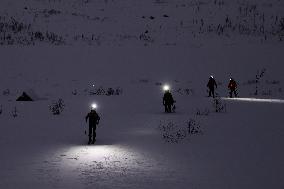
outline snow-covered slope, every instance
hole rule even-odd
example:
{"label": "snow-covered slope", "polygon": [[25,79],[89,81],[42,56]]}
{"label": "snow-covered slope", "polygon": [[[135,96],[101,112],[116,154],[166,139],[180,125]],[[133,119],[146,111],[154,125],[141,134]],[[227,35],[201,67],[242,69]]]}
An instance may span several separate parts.
{"label": "snow-covered slope", "polygon": [[[50,1],[44,0],[8,1],[1,1],[1,23],[11,23],[11,16],[28,27],[17,33],[12,26],[1,30],[0,95],[0,188],[225,188],[283,188],[283,165],[284,154],[282,148],[284,143],[283,114],[284,107],[283,82],[283,42],[279,41],[283,33],[277,30],[283,16],[283,1],[192,1],[182,0],[173,2],[161,1],[68,1],[60,0]],[[226,24],[226,14],[237,25],[240,14],[248,20],[246,26],[250,26],[252,15],[265,11],[265,23],[269,25],[264,33],[254,32],[243,34],[227,26],[223,34],[218,35],[219,29],[209,32],[201,32],[211,25],[218,28],[218,24]],[[91,146],[86,145],[87,141],[85,117],[93,101],[97,103],[101,121],[97,131],[97,143]],[[176,114],[164,114],[162,104],[162,84],[169,84],[177,104]],[[207,98],[206,83],[212,73],[218,82],[218,93],[224,109],[217,114],[213,99]],[[238,91],[241,99],[229,100],[227,86],[229,77],[234,77],[239,83]],[[63,99],[65,107],[61,115],[53,115],[49,107],[59,99]],[[15,100],[24,90],[37,100],[33,102],[16,102]],[[245,15],[238,13],[239,7],[246,8],[254,5],[258,7]],[[263,75],[259,80],[257,97],[254,95],[256,88],[255,77],[263,71]],[[104,95],[102,90],[108,91],[111,87],[119,95]],[[46,30],[63,38],[47,38]],[[253,99],[280,99],[274,103]],[[268,18],[275,19],[280,19],[272,25]],[[200,30],[201,18],[205,24]],[[7,40],[7,34],[12,35]]]}

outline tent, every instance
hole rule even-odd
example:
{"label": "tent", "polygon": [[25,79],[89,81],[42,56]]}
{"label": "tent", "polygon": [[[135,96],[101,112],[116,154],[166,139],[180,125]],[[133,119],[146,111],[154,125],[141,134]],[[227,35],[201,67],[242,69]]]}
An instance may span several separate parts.
{"label": "tent", "polygon": [[28,95],[24,92],[23,92],[21,96],[18,97],[16,101],[33,101],[33,99]]}

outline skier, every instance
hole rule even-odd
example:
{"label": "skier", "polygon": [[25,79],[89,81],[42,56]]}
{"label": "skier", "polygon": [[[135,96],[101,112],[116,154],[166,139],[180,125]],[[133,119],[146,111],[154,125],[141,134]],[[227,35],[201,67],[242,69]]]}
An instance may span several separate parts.
{"label": "skier", "polygon": [[214,76],[210,76],[207,86],[209,89],[209,95],[207,96],[211,97],[212,94],[213,98],[215,98],[215,91],[214,93],[215,89],[216,87],[217,89],[217,84],[214,78],[212,77]]}
{"label": "skier", "polygon": [[[165,107],[165,112],[167,113],[171,113],[172,111],[172,107],[175,102],[175,101],[172,96],[172,95],[169,90],[168,88],[167,91],[166,89],[163,97],[163,104]],[[173,112],[175,108],[173,106]]]}
{"label": "skier", "polygon": [[[95,112],[95,108],[92,108],[90,112],[89,112],[85,118],[86,120],[86,124],[89,118],[89,134],[88,132],[89,139],[88,144],[94,144],[96,140],[96,127],[98,123],[99,125],[100,118],[96,111]],[[93,139],[92,137],[93,135]]]}
{"label": "skier", "polygon": [[233,98],[233,92],[236,98],[237,96],[237,92],[236,91],[237,85],[236,81],[232,78],[230,78],[228,86],[228,88],[230,91],[229,92],[230,98]]}

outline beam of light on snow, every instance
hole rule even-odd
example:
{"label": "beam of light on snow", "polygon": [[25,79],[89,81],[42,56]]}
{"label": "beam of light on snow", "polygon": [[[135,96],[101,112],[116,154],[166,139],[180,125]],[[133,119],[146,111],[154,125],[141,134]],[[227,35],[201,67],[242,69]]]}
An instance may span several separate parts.
{"label": "beam of light on snow", "polygon": [[220,99],[222,99],[232,101],[238,101],[253,102],[259,102],[274,103],[284,103],[284,100],[282,99],[266,99],[250,98],[232,98],[224,97]]}
{"label": "beam of light on snow", "polygon": [[164,91],[170,90],[170,86],[168,85],[164,85],[163,88]]}

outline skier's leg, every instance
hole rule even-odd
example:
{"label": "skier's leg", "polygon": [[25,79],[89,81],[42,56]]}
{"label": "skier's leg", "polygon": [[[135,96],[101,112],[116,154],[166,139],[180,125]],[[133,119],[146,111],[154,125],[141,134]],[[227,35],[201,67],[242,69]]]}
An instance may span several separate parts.
{"label": "skier's leg", "polygon": [[92,127],[93,126],[89,125],[89,134],[88,132],[89,139],[88,144],[90,144],[92,140]]}
{"label": "skier's leg", "polygon": [[168,105],[164,104],[165,109],[165,113],[167,113],[167,106]]}
{"label": "skier's leg", "polygon": [[230,93],[230,98],[232,98],[233,91],[230,89],[229,95]]}
{"label": "skier's leg", "polygon": [[171,104],[168,104],[168,112],[171,113]]}
{"label": "skier's leg", "polygon": [[94,126],[93,129],[93,138],[92,143],[94,144],[96,140],[96,126]]}

